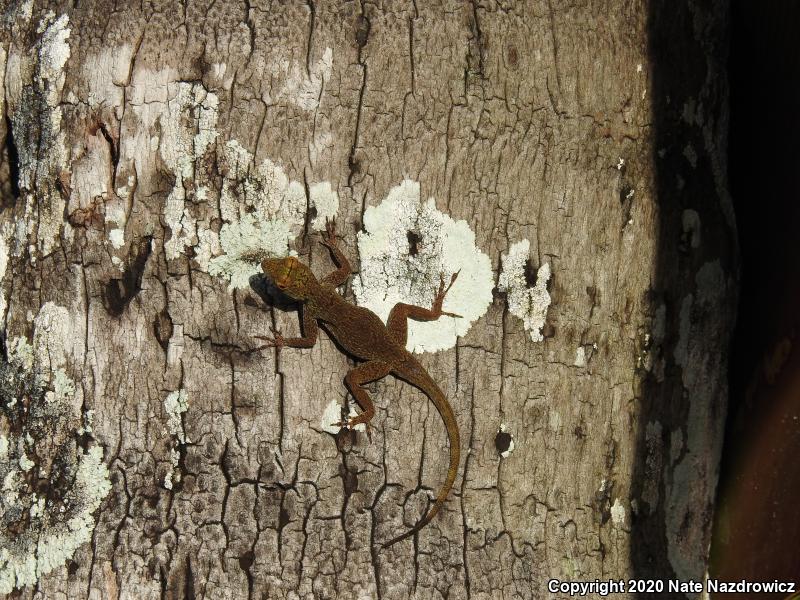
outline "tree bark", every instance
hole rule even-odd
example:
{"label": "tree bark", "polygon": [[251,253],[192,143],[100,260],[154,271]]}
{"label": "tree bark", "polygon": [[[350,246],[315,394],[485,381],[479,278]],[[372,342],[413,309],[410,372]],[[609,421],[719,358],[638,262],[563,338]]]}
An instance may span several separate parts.
{"label": "tree bark", "polygon": [[[735,227],[725,184],[725,3],[669,2],[518,3],[316,2],[301,3],[77,3],[73,6],[24,2],[5,5],[0,56],[4,138],[0,259],[5,350],[0,427],[0,475],[3,480],[0,590],[22,598],[548,598],[548,580],[704,579],[725,410],[727,349],[737,293]],[[443,479],[448,463],[446,436],[438,414],[421,392],[391,377],[368,386],[376,405],[371,444],[363,432],[333,432],[326,420],[347,397],[342,379],[353,363],[323,334],[312,350],[254,350],[273,325],[294,336],[298,318],[242,266],[253,250],[277,253],[286,243],[321,277],[332,268],[316,232],[335,214],[343,251],[365,275],[341,290],[350,301],[392,296],[395,285],[431,291],[441,271],[462,269],[452,300],[469,313],[449,324],[459,335],[418,356],[455,407],[463,457],[455,487],[439,516],[412,539],[383,550],[380,544],[415,524]],[[382,247],[370,217],[394,200],[409,220],[408,246]],[[454,265],[437,230],[474,232],[474,255]],[[649,597],[630,589],[609,597]],[[429,260],[415,276],[402,269]]]}

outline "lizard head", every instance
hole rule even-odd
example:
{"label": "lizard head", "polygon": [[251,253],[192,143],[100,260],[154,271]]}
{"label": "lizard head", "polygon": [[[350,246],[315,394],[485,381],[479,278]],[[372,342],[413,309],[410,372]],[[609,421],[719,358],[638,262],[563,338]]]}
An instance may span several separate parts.
{"label": "lizard head", "polygon": [[261,265],[264,272],[274,283],[279,290],[295,300],[304,300],[308,295],[311,286],[316,283],[316,278],[308,267],[293,256],[274,259],[268,258],[262,261]]}

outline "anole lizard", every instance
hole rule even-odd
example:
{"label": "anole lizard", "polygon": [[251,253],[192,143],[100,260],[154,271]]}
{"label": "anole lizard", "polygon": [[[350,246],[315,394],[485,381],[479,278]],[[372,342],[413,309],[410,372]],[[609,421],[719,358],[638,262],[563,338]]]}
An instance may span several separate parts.
{"label": "anole lizard", "polygon": [[376,411],[369,395],[362,385],[392,374],[418,388],[431,400],[441,415],[449,438],[449,467],[445,481],[431,509],[413,528],[385,543],[386,547],[412,536],[432,520],[442,507],[454,483],[458,469],[460,456],[459,432],[454,413],[443,392],[422,366],[406,348],[407,320],[432,321],[443,315],[459,316],[442,310],[443,300],[459,274],[455,272],[446,288],[442,277],[431,309],[403,303],[396,304],[390,312],[386,325],[371,310],[347,302],[335,289],[350,277],[352,270],[349,262],[337,245],[334,223],[329,222],[321,243],[328,248],[338,269],[318,281],[312,271],[295,257],[267,258],[261,264],[263,270],[281,292],[300,303],[303,337],[284,338],[279,331],[273,329],[274,338],[258,337],[268,343],[263,347],[275,347],[278,351],[283,347],[311,348],[317,341],[319,321],[344,351],[363,362],[347,373],[343,380],[362,410],[359,415],[334,425],[349,428],[361,423],[368,426]]}

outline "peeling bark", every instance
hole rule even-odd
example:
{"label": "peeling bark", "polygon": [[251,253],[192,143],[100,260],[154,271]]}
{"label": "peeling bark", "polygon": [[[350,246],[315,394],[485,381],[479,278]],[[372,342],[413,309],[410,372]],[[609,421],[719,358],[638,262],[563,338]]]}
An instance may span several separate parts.
{"label": "peeling bark", "polygon": [[[77,498],[73,511],[88,510],[91,540],[45,571],[33,553],[34,580],[11,581],[19,598],[546,598],[548,579],[704,578],[725,406],[727,350],[736,292],[735,228],[725,185],[724,3],[602,2],[566,7],[556,3],[302,3],[206,3],[42,5],[28,1],[5,5],[1,28],[0,266],[6,371],[15,385],[4,388],[0,411],[0,474],[16,473],[3,491],[3,523],[15,552],[25,554],[16,537],[60,527],[54,495]],[[324,419],[332,402],[348,402],[342,379],[352,364],[324,334],[311,350],[255,351],[272,326],[294,336],[298,320],[253,273],[252,252],[298,252],[319,276],[331,270],[327,252],[316,243],[325,217],[335,213],[343,251],[358,265],[369,213],[405,181],[419,182],[419,198],[474,233],[475,261],[486,254],[495,286],[488,306],[451,348],[419,356],[452,402],[460,426],[463,458],[456,486],[440,515],[414,538],[385,550],[379,544],[416,523],[447,470],[446,436],[437,412],[417,390],[389,377],[370,386],[377,408],[371,444],[362,432],[331,433]],[[421,273],[395,278],[415,294],[434,290],[445,254],[434,218],[425,228],[402,231],[402,249]],[[42,511],[9,512],[10,493],[31,494],[38,484]],[[51,432],[26,411],[58,406]],[[460,276],[462,303],[482,284]],[[513,247],[515,271],[496,284]],[[77,475],[91,457],[103,459],[91,475]],[[536,302],[534,324],[526,329],[525,302]]]}

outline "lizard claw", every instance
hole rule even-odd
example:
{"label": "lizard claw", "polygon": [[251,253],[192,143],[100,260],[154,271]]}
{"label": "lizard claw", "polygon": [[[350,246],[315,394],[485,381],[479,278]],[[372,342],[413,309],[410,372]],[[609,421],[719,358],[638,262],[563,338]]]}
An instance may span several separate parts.
{"label": "lizard claw", "polygon": [[461,269],[458,270],[451,275],[450,281],[446,288],[444,288],[444,279],[443,274],[440,274],[440,292],[444,297],[448,293],[453,284],[454,284],[460,273]]}
{"label": "lizard claw", "polygon": [[335,219],[326,219],[326,229],[322,236],[321,243],[327,247],[330,248],[338,246],[338,243],[336,237],[336,232]]}
{"label": "lizard claw", "polygon": [[441,310],[443,302],[447,294],[455,282],[460,272],[460,269],[451,275],[450,282],[445,286],[444,274],[440,272],[440,285],[433,302],[433,310],[437,312],[441,315],[449,316],[455,318],[462,318],[462,316],[458,314]]}
{"label": "lizard claw", "polygon": [[254,350],[262,350],[268,348],[275,348],[279,353],[285,345],[285,339],[280,331],[271,326],[270,329],[274,336],[273,338],[262,336],[252,336],[267,343],[256,348]]}

